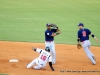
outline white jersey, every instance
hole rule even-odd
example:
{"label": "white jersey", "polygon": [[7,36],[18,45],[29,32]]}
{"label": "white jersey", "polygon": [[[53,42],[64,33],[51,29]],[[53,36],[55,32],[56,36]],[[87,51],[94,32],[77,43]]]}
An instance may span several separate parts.
{"label": "white jersey", "polygon": [[45,67],[47,62],[52,62],[52,58],[50,53],[42,49],[37,48],[36,51],[36,52],[40,53],[39,57],[38,58],[38,63],[44,65]]}

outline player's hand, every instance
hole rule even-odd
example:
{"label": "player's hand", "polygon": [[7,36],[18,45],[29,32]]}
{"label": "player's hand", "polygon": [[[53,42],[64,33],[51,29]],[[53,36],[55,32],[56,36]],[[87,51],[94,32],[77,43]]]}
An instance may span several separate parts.
{"label": "player's hand", "polygon": [[60,31],[59,31],[58,30],[59,34],[63,33]]}
{"label": "player's hand", "polygon": [[95,36],[94,38],[96,41],[97,43],[98,41],[98,40]]}
{"label": "player's hand", "polygon": [[96,41],[97,42],[99,42],[97,38]]}
{"label": "player's hand", "polygon": [[61,32],[59,30],[57,33],[56,31],[56,35],[61,34]]}
{"label": "player's hand", "polygon": [[36,48],[32,47],[32,50],[36,51]]}

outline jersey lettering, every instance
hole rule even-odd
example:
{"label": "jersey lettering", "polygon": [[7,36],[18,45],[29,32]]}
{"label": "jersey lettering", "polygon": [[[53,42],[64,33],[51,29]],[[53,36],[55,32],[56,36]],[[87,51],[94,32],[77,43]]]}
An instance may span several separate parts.
{"label": "jersey lettering", "polygon": [[86,31],[83,31],[82,33],[84,38],[86,35]]}
{"label": "jersey lettering", "polygon": [[47,57],[44,55],[42,55],[41,58],[44,62],[45,61]]}

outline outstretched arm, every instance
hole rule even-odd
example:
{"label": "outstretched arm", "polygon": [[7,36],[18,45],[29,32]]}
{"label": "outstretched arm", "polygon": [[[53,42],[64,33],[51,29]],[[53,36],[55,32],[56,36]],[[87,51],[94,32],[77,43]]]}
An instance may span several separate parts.
{"label": "outstretched arm", "polygon": [[91,33],[90,35],[96,40],[97,43],[98,41],[98,40],[95,36],[95,35]]}
{"label": "outstretched arm", "polygon": [[32,50],[36,51],[36,48],[32,47]]}
{"label": "outstretched arm", "polygon": [[42,49],[32,47],[32,50],[37,51],[35,52],[41,53],[42,51]]}

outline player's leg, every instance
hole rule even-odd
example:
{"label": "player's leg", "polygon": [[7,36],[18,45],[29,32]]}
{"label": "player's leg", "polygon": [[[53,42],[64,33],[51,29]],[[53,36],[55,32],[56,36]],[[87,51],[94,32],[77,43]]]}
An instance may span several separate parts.
{"label": "player's leg", "polygon": [[36,62],[37,66],[34,66],[34,69],[38,69],[36,70],[41,69],[44,67],[43,64],[40,64],[38,59],[37,61],[36,59]]}
{"label": "player's leg", "polygon": [[50,43],[49,42],[45,42],[45,47],[48,47],[46,46],[50,47]]}
{"label": "player's leg", "polygon": [[45,67],[41,65],[36,65],[38,66],[34,66],[34,69],[38,69],[36,70],[41,69]]}
{"label": "player's leg", "polygon": [[90,51],[88,47],[89,45],[88,41],[84,41],[82,44],[82,46],[87,56],[92,62],[92,64],[96,64],[95,60],[92,58]]}
{"label": "player's leg", "polygon": [[32,66],[36,63],[37,59],[38,58],[34,59],[31,63],[27,64],[27,68],[29,68],[34,67]]}
{"label": "player's leg", "polygon": [[52,48],[52,46],[51,42],[45,42],[45,47],[48,47],[46,46],[50,47],[50,52],[53,56]]}
{"label": "player's leg", "polygon": [[92,57],[93,56],[95,55],[90,51],[90,46],[88,46],[89,51]]}
{"label": "player's leg", "polygon": [[96,59],[94,55],[90,50],[90,49],[91,44],[89,40],[88,43],[89,44],[88,47],[90,53],[93,59],[96,61]]}
{"label": "player's leg", "polygon": [[56,62],[56,57],[55,46],[54,42],[51,43],[51,47],[52,57],[52,63],[55,64]]}
{"label": "player's leg", "polygon": [[84,50],[88,58],[91,60],[92,64],[96,64],[96,62],[92,57],[88,48],[89,47],[84,47]]}
{"label": "player's leg", "polygon": [[54,65],[56,61],[56,55],[55,50],[55,46],[54,42],[45,42],[45,46],[49,46],[50,47],[50,51],[52,55],[52,61]]}

